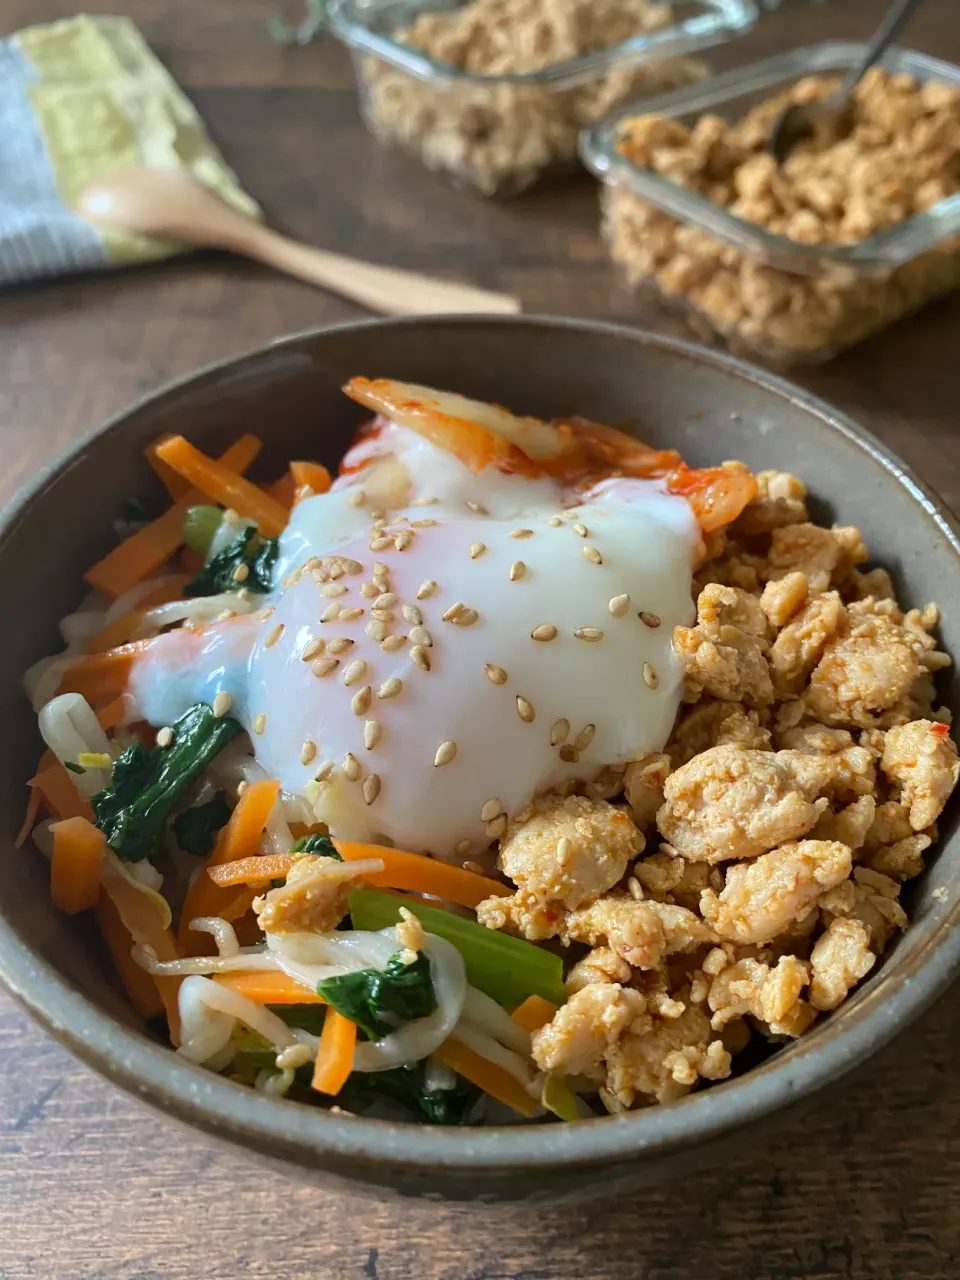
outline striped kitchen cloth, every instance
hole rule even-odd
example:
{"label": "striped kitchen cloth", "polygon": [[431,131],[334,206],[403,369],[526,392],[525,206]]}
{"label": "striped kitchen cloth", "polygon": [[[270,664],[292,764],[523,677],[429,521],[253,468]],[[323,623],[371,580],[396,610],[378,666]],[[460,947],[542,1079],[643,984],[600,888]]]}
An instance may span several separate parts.
{"label": "striped kitchen cloth", "polygon": [[86,185],[114,170],[140,164],[187,169],[241,211],[259,217],[258,207],[244,192],[209,137],[195,109],[151,51],[134,25],[126,17],[80,17],[27,29],[0,41],[0,284],[148,261],[184,251],[184,246],[139,235],[92,228],[72,211],[77,197]]}

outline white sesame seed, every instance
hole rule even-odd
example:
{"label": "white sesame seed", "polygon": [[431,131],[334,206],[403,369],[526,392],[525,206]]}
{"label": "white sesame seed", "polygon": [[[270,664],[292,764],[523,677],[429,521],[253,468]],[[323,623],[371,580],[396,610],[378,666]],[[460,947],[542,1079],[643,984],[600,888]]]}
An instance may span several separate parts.
{"label": "white sesame seed", "polygon": [[487,824],[485,830],[487,836],[492,839],[498,839],[504,834],[507,824],[507,815],[502,813]]}
{"label": "white sesame seed", "polygon": [[364,742],[367,749],[371,749],[375,747],[381,738],[382,732],[382,725],[378,720],[366,720],[364,727]]}
{"label": "white sesame seed", "polygon": [[313,674],[319,677],[323,677],[328,675],[334,671],[339,665],[339,659],[326,657],[314,662],[311,667]]}
{"label": "white sesame seed", "polygon": [[214,699],[212,706],[213,715],[217,718],[221,718],[229,712],[232,706],[232,697],[227,691],[219,691]]}
{"label": "white sesame seed", "polygon": [[284,633],[285,627],[284,623],[279,623],[273,628],[264,640],[264,648],[272,648],[280,639]]}
{"label": "white sesame seed", "polygon": [[582,524],[578,523],[573,525],[574,531],[580,536],[584,538],[588,536],[588,528]]}
{"label": "white sesame seed", "polygon": [[275,612],[275,608],[271,606],[262,611],[258,616],[261,621],[265,621],[272,617]]}
{"label": "white sesame seed", "polygon": [[431,663],[429,649],[421,645],[414,645],[410,651],[411,657],[415,663],[425,671],[431,670]]}
{"label": "white sesame seed", "polygon": [[433,595],[437,589],[437,583],[432,580],[425,580],[420,586],[417,591],[417,599],[423,600]]}
{"label": "white sesame seed", "polygon": [[371,609],[371,616],[376,620],[386,623],[392,623],[395,619],[395,615],[392,610],[378,609]]}
{"label": "white sesame seed", "polygon": [[591,723],[586,725],[576,736],[574,743],[575,749],[579,752],[585,751],[592,741],[596,732],[596,725]]}
{"label": "white sesame seed", "polygon": [[556,627],[552,624],[540,624],[531,631],[531,638],[536,641],[545,642],[549,642],[556,638],[558,631]]}
{"label": "white sesame seed", "polygon": [[509,536],[514,539],[524,539],[533,536],[534,530],[527,528],[518,528],[510,531]]}
{"label": "white sesame seed", "polygon": [[372,607],[376,609],[392,609],[398,602],[398,598],[396,594],[392,592],[388,592],[377,596]]}
{"label": "white sesame seed", "polygon": [[554,516],[549,518],[547,522],[550,527],[557,527],[561,526],[562,522],[561,518],[557,516]]}
{"label": "white sesame seed", "polygon": [[516,698],[517,709],[520,719],[526,723],[530,723],[534,721],[535,717],[535,710],[531,703],[526,699],[518,695]]}
{"label": "white sesame seed", "polygon": [[646,685],[652,689],[656,689],[659,684],[659,677],[657,673],[650,663],[646,662],[643,665],[643,678]]}
{"label": "white sesame seed", "polygon": [[556,854],[559,859],[564,860],[568,858],[573,851],[573,843],[568,837],[562,836],[558,841],[556,848]]}
{"label": "white sesame seed", "polygon": [[464,869],[478,875],[485,875],[486,873],[484,867],[475,861],[468,859],[462,863]]}
{"label": "white sesame seed", "polygon": [[327,646],[327,652],[331,654],[338,654],[344,652],[354,644],[354,640],[344,637],[337,637],[329,642]]}
{"label": "white sesame seed", "polygon": [[377,596],[379,592],[377,586],[371,581],[364,581],[360,587],[361,594],[367,599],[371,599]]}
{"label": "white sesame seed", "polygon": [[635,876],[630,876],[627,881],[627,887],[630,894],[634,899],[640,901],[644,900],[644,890]]}
{"label": "white sesame seed", "polygon": [[336,620],[340,616],[341,606],[334,602],[327,606],[322,613],[320,617],[321,622],[324,623]]}
{"label": "white sesame seed", "polygon": [[361,688],[353,697],[351,701],[351,710],[354,715],[361,716],[365,715],[369,709],[372,698],[372,690],[371,686],[367,685]]}
{"label": "white sesame seed", "polygon": [[342,609],[339,616],[340,620],[346,622],[357,620],[363,616],[364,610],[360,607],[349,607],[351,608]]}
{"label": "white sesame seed", "polygon": [[327,760],[319,768],[314,777],[315,781],[319,783],[327,780],[332,773],[335,766],[333,760]]}
{"label": "white sesame seed", "polygon": [[402,635],[388,635],[380,643],[381,649],[386,652],[394,652],[405,646],[406,642],[406,637]]}
{"label": "white sesame seed", "polygon": [[317,748],[315,743],[308,738],[303,741],[300,757],[300,761],[302,765],[307,765],[311,763],[315,757],[317,752]]}
{"label": "white sesame seed", "polygon": [[393,544],[393,539],[386,537],[374,537],[370,543],[370,549],[375,552],[385,550]]}
{"label": "white sesame seed", "polygon": [[501,685],[505,684],[508,678],[507,672],[500,666],[493,664],[484,664],[484,670],[487,677],[491,682],[497,685]]}
{"label": "white sesame seed", "polygon": [[431,647],[433,643],[431,634],[428,629],[422,626],[413,626],[409,634],[409,639],[412,644],[427,647]]}
{"label": "white sesame seed", "polygon": [[570,724],[568,720],[564,718],[560,718],[553,723],[550,732],[550,746],[556,746],[564,741],[568,735],[570,730]]}
{"label": "white sesame seed", "polygon": [[236,566],[231,576],[234,582],[241,583],[245,581],[249,576],[249,567],[247,563],[242,562]]}
{"label": "white sesame seed", "polygon": [[353,754],[349,752],[344,756],[342,768],[344,773],[350,781],[358,781],[362,773],[362,768],[359,762]]}
{"label": "white sesame seed", "polygon": [[438,524],[437,520],[430,518],[411,521],[411,528],[422,528],[433,527]]}
{"label": "white sesame seed", "polygon": [[467,838],[460,841],[455,845],[454,852],[460,856],[469,851],[472,842]]}
{"label": "white sesame seed", "polygon": [[347,594],[348,588],[343,583],[337,582],[328,582],[323,585],[320,590],[322,595],[329,598],[337,597]]}
{"label": "white sesame seed", "polygon": [[238,799],[243,796],[249,784],[246,780],[241,780],[236,787],[236,794]]}
{"label": "white sesame seed", "polygon": [[366,495],[363,489],[355,489],[351,491],[348,500],[351,506],[356,508],[361,507],[366,503]]}
{"label": "white sesame seed", "polygon": [[559,752],[559,756],[561,760],[567,763],[577,763],[579,760],[579,754],[575,748],[568,744],[561,747]]}
{"label": "white sesame seed", "polygon": [[450,763],[455,757],[457,753],[457,745],[454,741],[447,740],[440,744],[436,752],[434,762],[434,767],[439,767]]}
{"label": "white sesame seed", "polygon": [[611,616],[616,617],[624,616],[629,609],[630,605],[630,598],[629,594],[621,594],[611,598],[608,602],[608,610]]}
{"label": "white sesame seed", "polygon": [[224,510],[222,517],[222,522],[230,526],[237,524],[240,520],[239,514],[233,508],[228,508]]}
{"label": "white sesame seed", "polygon": [[387,626],[385,622],[379,619],[370,619],[366,625],[366,634],[372,639],[376,641],[381,641],[386,637],[387,631]]}
{"label": "white sesame seed", "polygon": [[462,602],[456,602],[447,609],[441,616],[441,620],[445,622],[451,622],[455,620],[459,614],[463,611],[465,607]]}
{"label": "white sesame seed", "polygon": [[574,634],[576,638],[586,641],[593,642],[602,640],[604,633],[601,629],[594,627],[580,627],[575,630]]}
{"label": "white sesame seed", "polygon": [[379,795],[381,790],[381,778],[376,774],[371,774],[363,781],[362,791],[365,802],[368,806],[373,804]]}
{"label": "white sesame seed", "polygon": [[362,659],[356,659],[348,665],[343,674],[343,681],[345,686],[349,686],[361,679],[366,670],[366,662]]}
{"label": "white sesame seed", "polygon": [[164,726],[157,732],[155,741],[157,747],[164,748],[168,747],[173,742],[173,729],[169,726]]}
{"label": "white sesame seed", "polygon": [[511,581],[517,581],[523,578],[527,571],[527,567],[524,562],[518,560],[511,564],[509,572],[509,577]]}
{"label": "white sesame seed", "polygon": [[344,557],[341,561],[347,573],[353,575],[361,573],[363,569],[362,563],[349,557]]}
{"label": "white sesame seed", "polygon": [[599,565],[603,563],[601,554],[597,549],[591,545],[587,545],[582,548],[582,552],[585,558],[592,563]]}
{"label": "white sesame seed", "polygon": [[253,721],[253,729],[255,733],[259,735],[263,733],[266,725],[267,718],[266,713],[259,713]]}
{"label": "white sesame seed", "polygon": [[410,604],[404,604],[401,608],[401,613],[404,619],[409,623],[413,625],[423,625],[423,615],[421,611],[417,606]]}
{"label": "white sesame seed", "polygon": [[640,612],[638,616],[645,626],[651,629],[657,629],[661,624],[661,620],[659,616],[654,613],[645,610]]}
{"label": "white sesame seed", "polygon": [[433,496],[425,496],[414,499],[410,502],[410,506],[415,507],[423,507],[437,504],[441,500],[437,497]]}
{"label": "white sesame seed", "polygon": [[[345,576],[345,568],[341,560],[333,558],[328,567],[328,575],[331,580],[336,580]],[[342,594],[337,592],[329,591],[325,594],[331,595]],[[343,591],[347,590],[344,586]]]}
{"label": "white sesame seed", "polygon": [[478,612],[472,608],[463,608],[456,616],[453,620],[454,625],[465,627],[473,625],[478,620],[479,616]]}
{"label": "white sesame seed", "polygon": [[474,542],[469,549],[469,555],[471,559],[476,559],[485,552],[486,548],[485,544],[481,542]]}
{"label": "white sesame seed", "polygon": [[383,562],[376,561],[373,565],[373,575],[375,578],[382,577],[384,578],[389,576],[389,568],[387,564]]}
{"label": "white sesame seed", "polygon": [[502,811],[503,807],[500,798],[492,797],[483,803],[480,813],[481,820],[485,823],[493,821]]}
{"label": "white sesame seed", "polygon": [[[236,616],[236,611],[228,608],[219,613],[215,619],[218,623],[232,618]],[[185,623],[184,627],[192,628],[193,624],[191,623]]]}
{"label": "white sesame seed", "polygon": [[378,692],[378,698],[383,699],[389,699],[399,695],[402,689],[402,681],[397,678],[388,678],[381,686]]}
{"label": "white sesame seed", "polygon": [[325,641],[321,638],[317,637],[309,641],[301,653],[301,659],[304,661],[310,661],[324,651],[325,645]]}
{"label": "white sesame seed", "polygon": [[399,553],[404,550],[412,543],[414,536],[412,533],[406,531],[395,537],[394,546]]}
{"label": "white sesame seed", "polygon": [[370,513],[371,519],[377,522],[385,522],[386,518],[386,512],[380,509],[373,509]]}
{"label": "white sesame seed", "polygon": [[468,509],[474,513],[483,516],[487,516],[489,513],[488,509],[482,505],[472,500],[467,500],[465,504]]}

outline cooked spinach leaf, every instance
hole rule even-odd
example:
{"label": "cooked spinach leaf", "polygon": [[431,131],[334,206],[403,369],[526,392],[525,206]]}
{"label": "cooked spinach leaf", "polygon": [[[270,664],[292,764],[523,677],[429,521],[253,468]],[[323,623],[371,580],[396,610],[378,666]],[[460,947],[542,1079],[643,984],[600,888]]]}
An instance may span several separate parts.
{"label": "cooked spinach leaf", "polygon": [[291,852],[305,852],[318,854],[329,857],[342,862],[342,858],[334,846],[329,836],[318,834],[302,837],[296,841],[292,847]]}
{"label": "cooked spinach leaf", "polygon": [[174,819],[173,828],[177,843],[182,850],[195,855],[206,855],[213,849],[219,832],[229,819],[232,810],[226,800],[224,792],[220,791],[207,803],[184,810]]}
{"label": "cooked spinach leaf", "polygon": [[[278,554],[278,538],[265,539],[255,530],[248,526],[243,529],[232,543],[212,558],[198,575],[183,588],[184,596],[191,597],[212,595],[237,589],[242,586],[253,592],[266,593],[271,590],[273,573]],[[247,573],[238,578],[236,572],[244,565]]]}
{"label": "cooked spinach leaf", "polygon": [[125,749],[114,764],[110,784],[92,797],[96,825],[106,834],[108,844],[123,861],[137,861],[162,849],[164,829],[173,809],[189,787],[218,752],[241,731],[240,723],[229,717],[216,718],[210,706],[199,703],[186,712],[173,726],[172,743],[165,748],[148,749],[138,742]]}
{"label": "cooked spinach leaf", "polygon": [[336,976],[320,982],[316,990],[333,1007],[356,1024],[372,1040],[380,1039],[402,1023],[429,1016],[438,1007],[427,957],[422,952],[412,964],[405,964],[399,952],[389,958],[384,970],[372,968]]}
{"label": "cooked spinach leaf", "polygon": [[482,1095],[481,1090],[458,1075],[454,1089],[427,1089],[426,1084],[426,1066],[424,1061],[386,1071],[368,1073],[354,1072],[348,1079],[341,1096],[348,1109],[359,1110],[380,1098],[388,1098],[402,1105],[419,1118],[433,1124],[462,1125],[470,1123],[478,1101]]}
{"label": "cooked spinach leaf", "polygon": [[301,1029],[317,1036],[321,1035],[326,1009],[324,1005],[314,1004],[302,1005],[267,1005],[269,1009],[284,1022],[289,1026]]}

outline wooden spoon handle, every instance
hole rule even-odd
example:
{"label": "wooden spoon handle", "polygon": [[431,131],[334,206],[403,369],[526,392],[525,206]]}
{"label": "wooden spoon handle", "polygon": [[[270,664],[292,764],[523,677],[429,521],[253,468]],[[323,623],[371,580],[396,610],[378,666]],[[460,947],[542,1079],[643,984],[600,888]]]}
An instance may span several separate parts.
{"label": "wooden spoon handle", "polygon": [[339,294],[378,312],[394,315],[422,315],[452,313],[514,314],[522,310],[519,300],[512,296],[365,262],[300,244],[278,234],[258,227],[258,234],[243,247],[243,251],[286,273]]}

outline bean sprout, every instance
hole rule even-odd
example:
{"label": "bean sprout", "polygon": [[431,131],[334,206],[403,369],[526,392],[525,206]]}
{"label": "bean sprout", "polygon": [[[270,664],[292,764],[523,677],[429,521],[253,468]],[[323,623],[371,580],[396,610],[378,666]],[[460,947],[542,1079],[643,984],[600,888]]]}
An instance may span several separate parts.
{"label": "bean sprout", "polygon": [[234,927],[227,921],[220,917],[196,917],[190,921],[189,928],[195,932],[206,933],[214,937],[220,958],[232,958],[240,955],[240,947]]}
{"label": "bean sprout", "polygon": [[[68,693],[53,698],[42,707],[39,714],[39,730],[46,744],[63,764],[76,765],[78,756],[83,753],[109,754],[109,741],[87,700],[77,693]],[[105,787],[109,780],[109,773],[101,768],[92,768],[78,774],[71,771],[71,779],[81,795],[89,798]]]}

